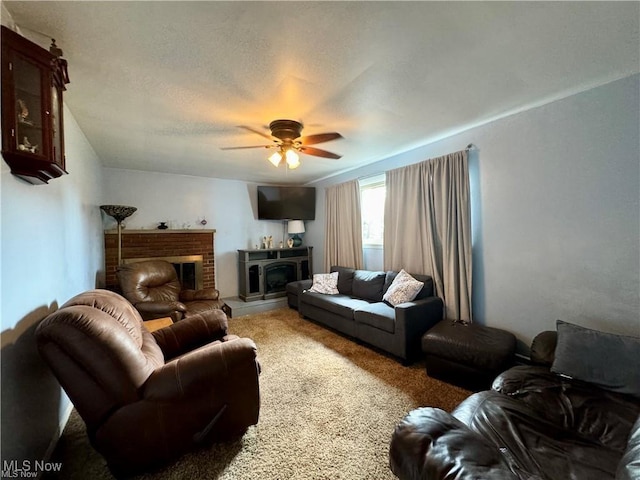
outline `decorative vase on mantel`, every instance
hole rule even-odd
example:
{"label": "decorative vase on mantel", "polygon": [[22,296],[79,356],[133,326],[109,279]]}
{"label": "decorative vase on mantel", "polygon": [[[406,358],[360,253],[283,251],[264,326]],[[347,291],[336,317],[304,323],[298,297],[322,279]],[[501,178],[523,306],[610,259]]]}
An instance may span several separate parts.
{"label": "decorative vase on mantel", "polygon": [[160,222],[157,228],[157,229],[164,230],[168,229],[168,227],[167,222]]}

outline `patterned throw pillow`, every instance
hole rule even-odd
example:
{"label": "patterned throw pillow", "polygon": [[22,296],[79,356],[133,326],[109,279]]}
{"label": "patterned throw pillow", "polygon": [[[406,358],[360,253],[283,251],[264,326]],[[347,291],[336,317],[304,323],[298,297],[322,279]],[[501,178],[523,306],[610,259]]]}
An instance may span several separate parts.
{"label": "patterned throw pillow", "polygon": [[307,291],[316,293],[327,294],[338,294],[339,292],[337,288],[338,278],[339,273],[337,271],[332,273],[322,274],[313,274],[313,282],[312,287]]}
{"label": "patterned throw pillow", "polygon": [[403,269],[402,269],[395,278],[384,295],[383,300],[394,306],[403,303],[411,301],[415,298],[423,287],[424,283],[419,281],[414,278]]}

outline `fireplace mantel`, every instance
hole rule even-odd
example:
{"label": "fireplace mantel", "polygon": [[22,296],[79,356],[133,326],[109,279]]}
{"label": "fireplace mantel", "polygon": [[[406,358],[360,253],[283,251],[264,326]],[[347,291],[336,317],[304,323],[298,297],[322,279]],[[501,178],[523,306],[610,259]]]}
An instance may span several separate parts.
{"label": "fireplace mantel", "polygon": [[[122,233],[122,261],[133,259],[202,255],[202,288],[216,288],[215,274],[214,239],[215,229],[192,229],[172,230],[148,229],[130,230],[124,229]],[[118,291],[119,287],[116,275],[117,261],[117,230],[105,230],[104,234],[105,248],[105,288]]]}

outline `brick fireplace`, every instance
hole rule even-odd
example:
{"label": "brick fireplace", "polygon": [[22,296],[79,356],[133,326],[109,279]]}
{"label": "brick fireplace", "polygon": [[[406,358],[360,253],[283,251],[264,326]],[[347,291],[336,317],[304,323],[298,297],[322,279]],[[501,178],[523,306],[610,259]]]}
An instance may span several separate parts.
{"label": "brick fireplace", "polygon": [[[215,288],[214,235],[216,230],[122,230],[122,254],[123,264],[140,259],[163,258],[170,259],[202,256],[201,272],[202,276],[201,288]],[[117,260],[117,230],[107,230],[105,234],[105,285],[107,289],[119,290],[116,274]]]}

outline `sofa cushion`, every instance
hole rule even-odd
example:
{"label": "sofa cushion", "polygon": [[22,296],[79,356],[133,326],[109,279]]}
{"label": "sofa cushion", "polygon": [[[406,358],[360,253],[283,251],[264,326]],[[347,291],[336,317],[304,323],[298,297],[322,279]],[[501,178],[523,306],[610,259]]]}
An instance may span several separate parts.
{"label": "sofa cushion", "polygon": [[302,301],[308,304],[325,310],[341,316],[345,318],[353,320],[353,310],[368,305],[368,301],[353,298],[342,294],[330,295],[318,294],[308,290],[302,294]]}
{"label": "sofa cushion", "polygon": [[352,295],[352,285],[354,277],[355,269],[351,268],[337,266],[333,266],[330,271],[339,273],[337,286],[339,293],[346,295]]}
{"label": "sofa cushion", "polygon": [[368,325],[393,334],[395,330],[395,312],[393,308],[382,302],[377,302],[358,307],[358,308],[354,313],[354,320],[358,323]]}
{"label": "sofa cushion", "polygon": [[389,303],[393,306],[411,301],[413,300],[424,285],[423,282],[418,281],[403,269],[399,273],[395,278],[383,296],[383,300]]}
{"label": "sofa cushion", "polygon": [[424,286],[416,296],[414,300],[418,300],[434,296],[435,295],[434,290],[433,278],[429,275],[417,274],[411,274],[417,281],[423,282]]}
{"label": "sofa cushion", "polygon": [[640,397],[640,375],[635,367],[640,357],[640,338],[612,334],[594,330],[558,320],[557,325],[558,339],[551,371],[579,380],[591,383],[605,389]]}
{"label": "sofa cushion", "polygon": [[311,292],[323,294],[338,294],[339,292],[337,288],[338,276],[338,271],[333,273],[323,274],[313,274],[313,283],[309,291]]}
{"label": "sofa cushion", "polygon": [[352,295],[355,297],[370,300],[376,302],[382,301],[382,292],[386,276],[385,272],[377,271],[355,270],[352,288]]}

